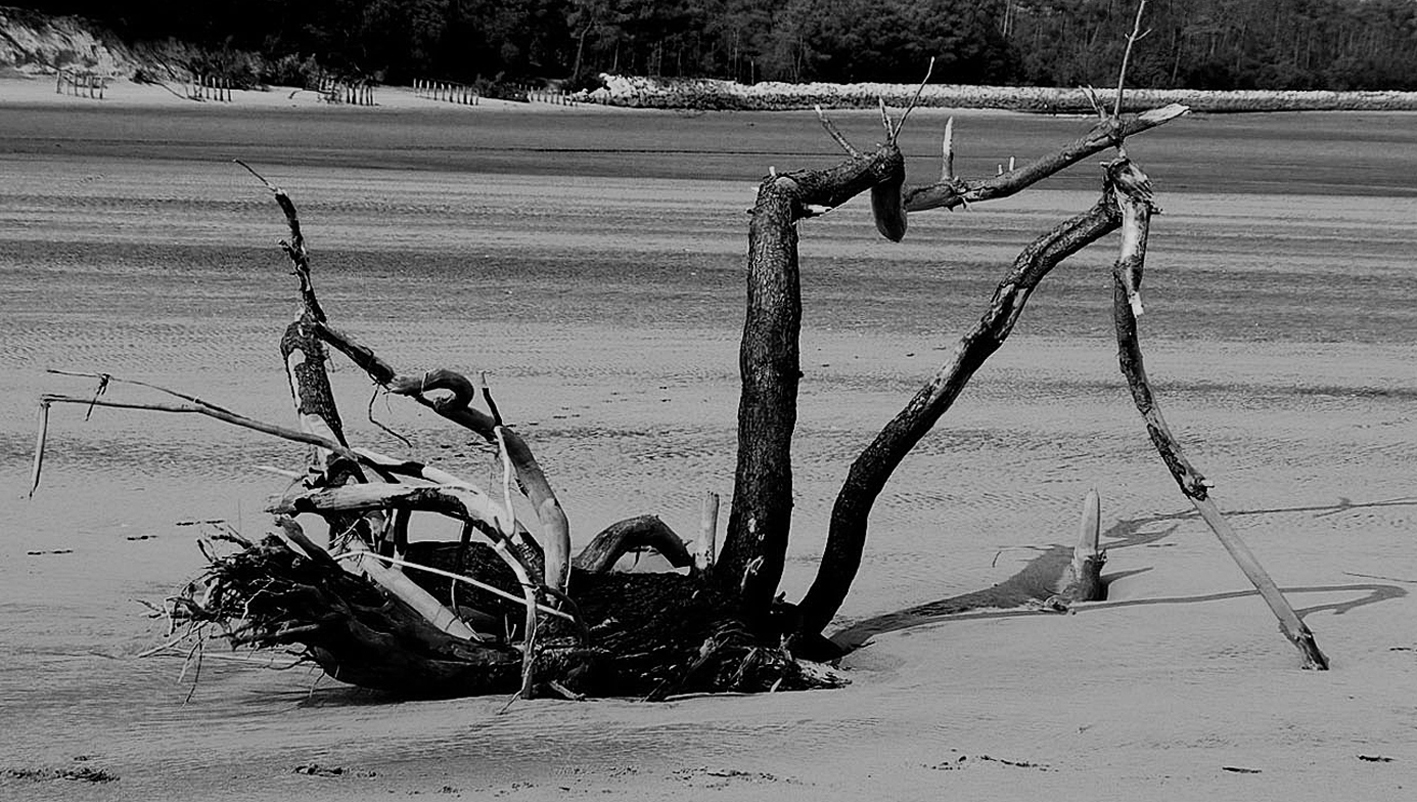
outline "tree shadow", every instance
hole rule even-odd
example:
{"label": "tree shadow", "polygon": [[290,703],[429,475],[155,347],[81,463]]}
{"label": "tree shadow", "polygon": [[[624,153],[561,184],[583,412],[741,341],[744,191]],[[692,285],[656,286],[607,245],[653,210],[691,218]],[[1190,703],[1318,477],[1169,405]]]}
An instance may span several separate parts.
{"label": "tree shadow", "polygon": [[[1014,575],[992,587],[926,603],[856,621],[831,635],[829,640],[846,653],[865,645],[876,635],[949,620],[977,620],[1059,613],[1058,609],[1043,604],[1056,594],[1061,579],[1067,575],[1073,551],[1071,546],[1050,545]],[[1160,545],[1180,528],[1180,522],[1200,517],[1194,509],[1118,521],[1102,533],[1106,550]],[[1346,591],[1369,591],[1359,599],[1314,606],[1295,611],[1302,617],[1314,612],[1329,611],[1339,615],[1363,606],[1405,597],[1409,592],[1397,585],[1362,583],[1357,584],[1284,588],[1286,594]],[[1250,516],[1303,512],[1313,512],[1315,519],[1361,509],[1417,505],[1417,498],[1409,497],[1362,503],[1340,496],[1335,504],[1265,509],[1226,511],[1226,516]],[[1070,609],[1077,612],[1133,606],[1201,603],[1258,595],[1255,589],[1204,595],[1076,603]],[[1104,575],[1104,584],[1150,571],[1150,567]]]}

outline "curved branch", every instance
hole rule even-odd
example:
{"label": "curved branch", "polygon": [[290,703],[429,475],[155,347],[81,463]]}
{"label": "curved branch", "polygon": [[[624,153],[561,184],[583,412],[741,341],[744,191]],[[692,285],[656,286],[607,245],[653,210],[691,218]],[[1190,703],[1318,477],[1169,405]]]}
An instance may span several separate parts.
{"label": "curved branch", "polygon": [[816,579],[800,604],[801,635],[819,635],[838,610],[859,567],[866,536],[869,512],[878,494],[901,461],[953,403],[978,368],[1003,344],[1021,313],[1032,290],[1059,262],[1119,227],[1120,215],[1110,192],[1105,192],[1093,208],[1067,221],[1028,245],[999,285],[987,310],[975,328],[962,338],[950,363],[942,367],[855,460],[833,507],[827,541]]}
{"label": "curved branch", "polygon": [[679,568],[690,566],[694,562],[683,541],[672,529],[655,515],[643,515],[612,524],[595,537],[574,560],[574,566],[579,570],[591,573],[607,573],[623,555],[629,551],[646,548],[652,549],[666,558],[672,567]]}

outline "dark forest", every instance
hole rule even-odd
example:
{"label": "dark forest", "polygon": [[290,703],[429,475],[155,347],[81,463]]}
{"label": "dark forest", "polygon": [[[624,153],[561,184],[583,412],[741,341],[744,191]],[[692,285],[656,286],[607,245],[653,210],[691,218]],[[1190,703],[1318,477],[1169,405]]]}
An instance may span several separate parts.
{"label": "dark forest", "polygon": [[[417,77],[462,81],[499,77],[583,81],[601,72],[759,81],[917,81],[930,55],[939,59],[933,80],[945,84],[1104,85],[1113,79],[1136,3],[1122,0],[670,0],[209,0],[55,1],[21,4],[48,13],[87,16],[132,43],[175,39],[199,45],[224,60],[234,79],[277,82],[310,68],[389,83],[405,83]],[[1412,0],[1155,0],[1146,11],[1151,33],[1135,55],[1128,79],[1137,87],[1210,89],[1417,89],[1417,3]]]}

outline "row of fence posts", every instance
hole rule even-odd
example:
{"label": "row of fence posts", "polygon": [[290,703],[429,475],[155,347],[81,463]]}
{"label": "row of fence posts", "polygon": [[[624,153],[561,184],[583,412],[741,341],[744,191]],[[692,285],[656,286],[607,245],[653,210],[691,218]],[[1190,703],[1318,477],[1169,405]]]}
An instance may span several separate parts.
{"label": "row of fence posts", "polygon": [[415,79],[414,84],[415,96],[462,105],[479,105],[480,95],[476,89],[467,85],[421,79]]}
{"label": "row of fence posts", "polygon": [[78,97],[85,97],[103,100],[107,83],[107,77],[90,71],[80,71],[69,69],[60,69],[57,73],[56,94],[65,94],[67,89],[69,94]]}
{"label": "row of fence posts", "polygon": [[232,82],[225,77],[206,75],[192,75],[186,85],[186,94],[189,99],[198,100],[213,100],[221,102],[232,102]]}
{"label": "row of fence posts", "polygon": [[571,106],[578,105],[578,101],[574,100],[571,95],[564,90],[530,86],[519,87],[524,92],[530,102],[539,102],[554,105]]}
{"label": "row of fence posts", "polygon": [[326,102],[336,104],[340,103],[358,106],[376,106],[374,87],[370,84],[362,82],[358,83],[350,83],[329,77],[323,77],[316,80],[313,89],[323,95]]}
{"label": "row of fence posts", "polygon": [[[461,84],[421,79],[415,79],[414,86],[415,96],[462,105],[478,105],[480,101],[480,94],[475,88]],[[539,102],[553,105],[574,106],[579,102],[564,90],[526,85],[517,85],[513,87],[525,95],[529,102]]]}

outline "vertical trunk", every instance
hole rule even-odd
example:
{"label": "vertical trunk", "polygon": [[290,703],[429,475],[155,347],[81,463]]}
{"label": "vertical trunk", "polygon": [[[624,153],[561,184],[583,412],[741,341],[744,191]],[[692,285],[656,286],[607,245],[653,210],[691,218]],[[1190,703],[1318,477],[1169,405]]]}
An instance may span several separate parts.
{"label": "vertical trunk", "polygon": [[801,311],[797,242],[792,199],[777,180],[763,183],[750,222],[748,269],[748,308],[740,349],[741,394],[738,417],[738,453],[733,502],[728,523],[728,534],[716,574],[739,589],[744,610],[765,610],[775,591],[782,572],[793,503],[791,441],[796,422],[796,404],[800,377],[799,342]]}
{"label": "vertical trunk", "polygon": [[826,170],[774,174],[762,182],[751,218],[749,236],[747,309],[740,351],[741,392],[738,419],[738,451],[734,493],[723,548],[713,574],[718,583],[738,596],[743,617],[754,624],[763,622],[781,576],[789,534],[793,499],[791,447],[800,377],[799,341],[801,314],[796,221],[841,204],[861,193],[883,184],[898,186],[904,175],[904,157],[892,143],[867,154],[853,152],[853,158]]}

